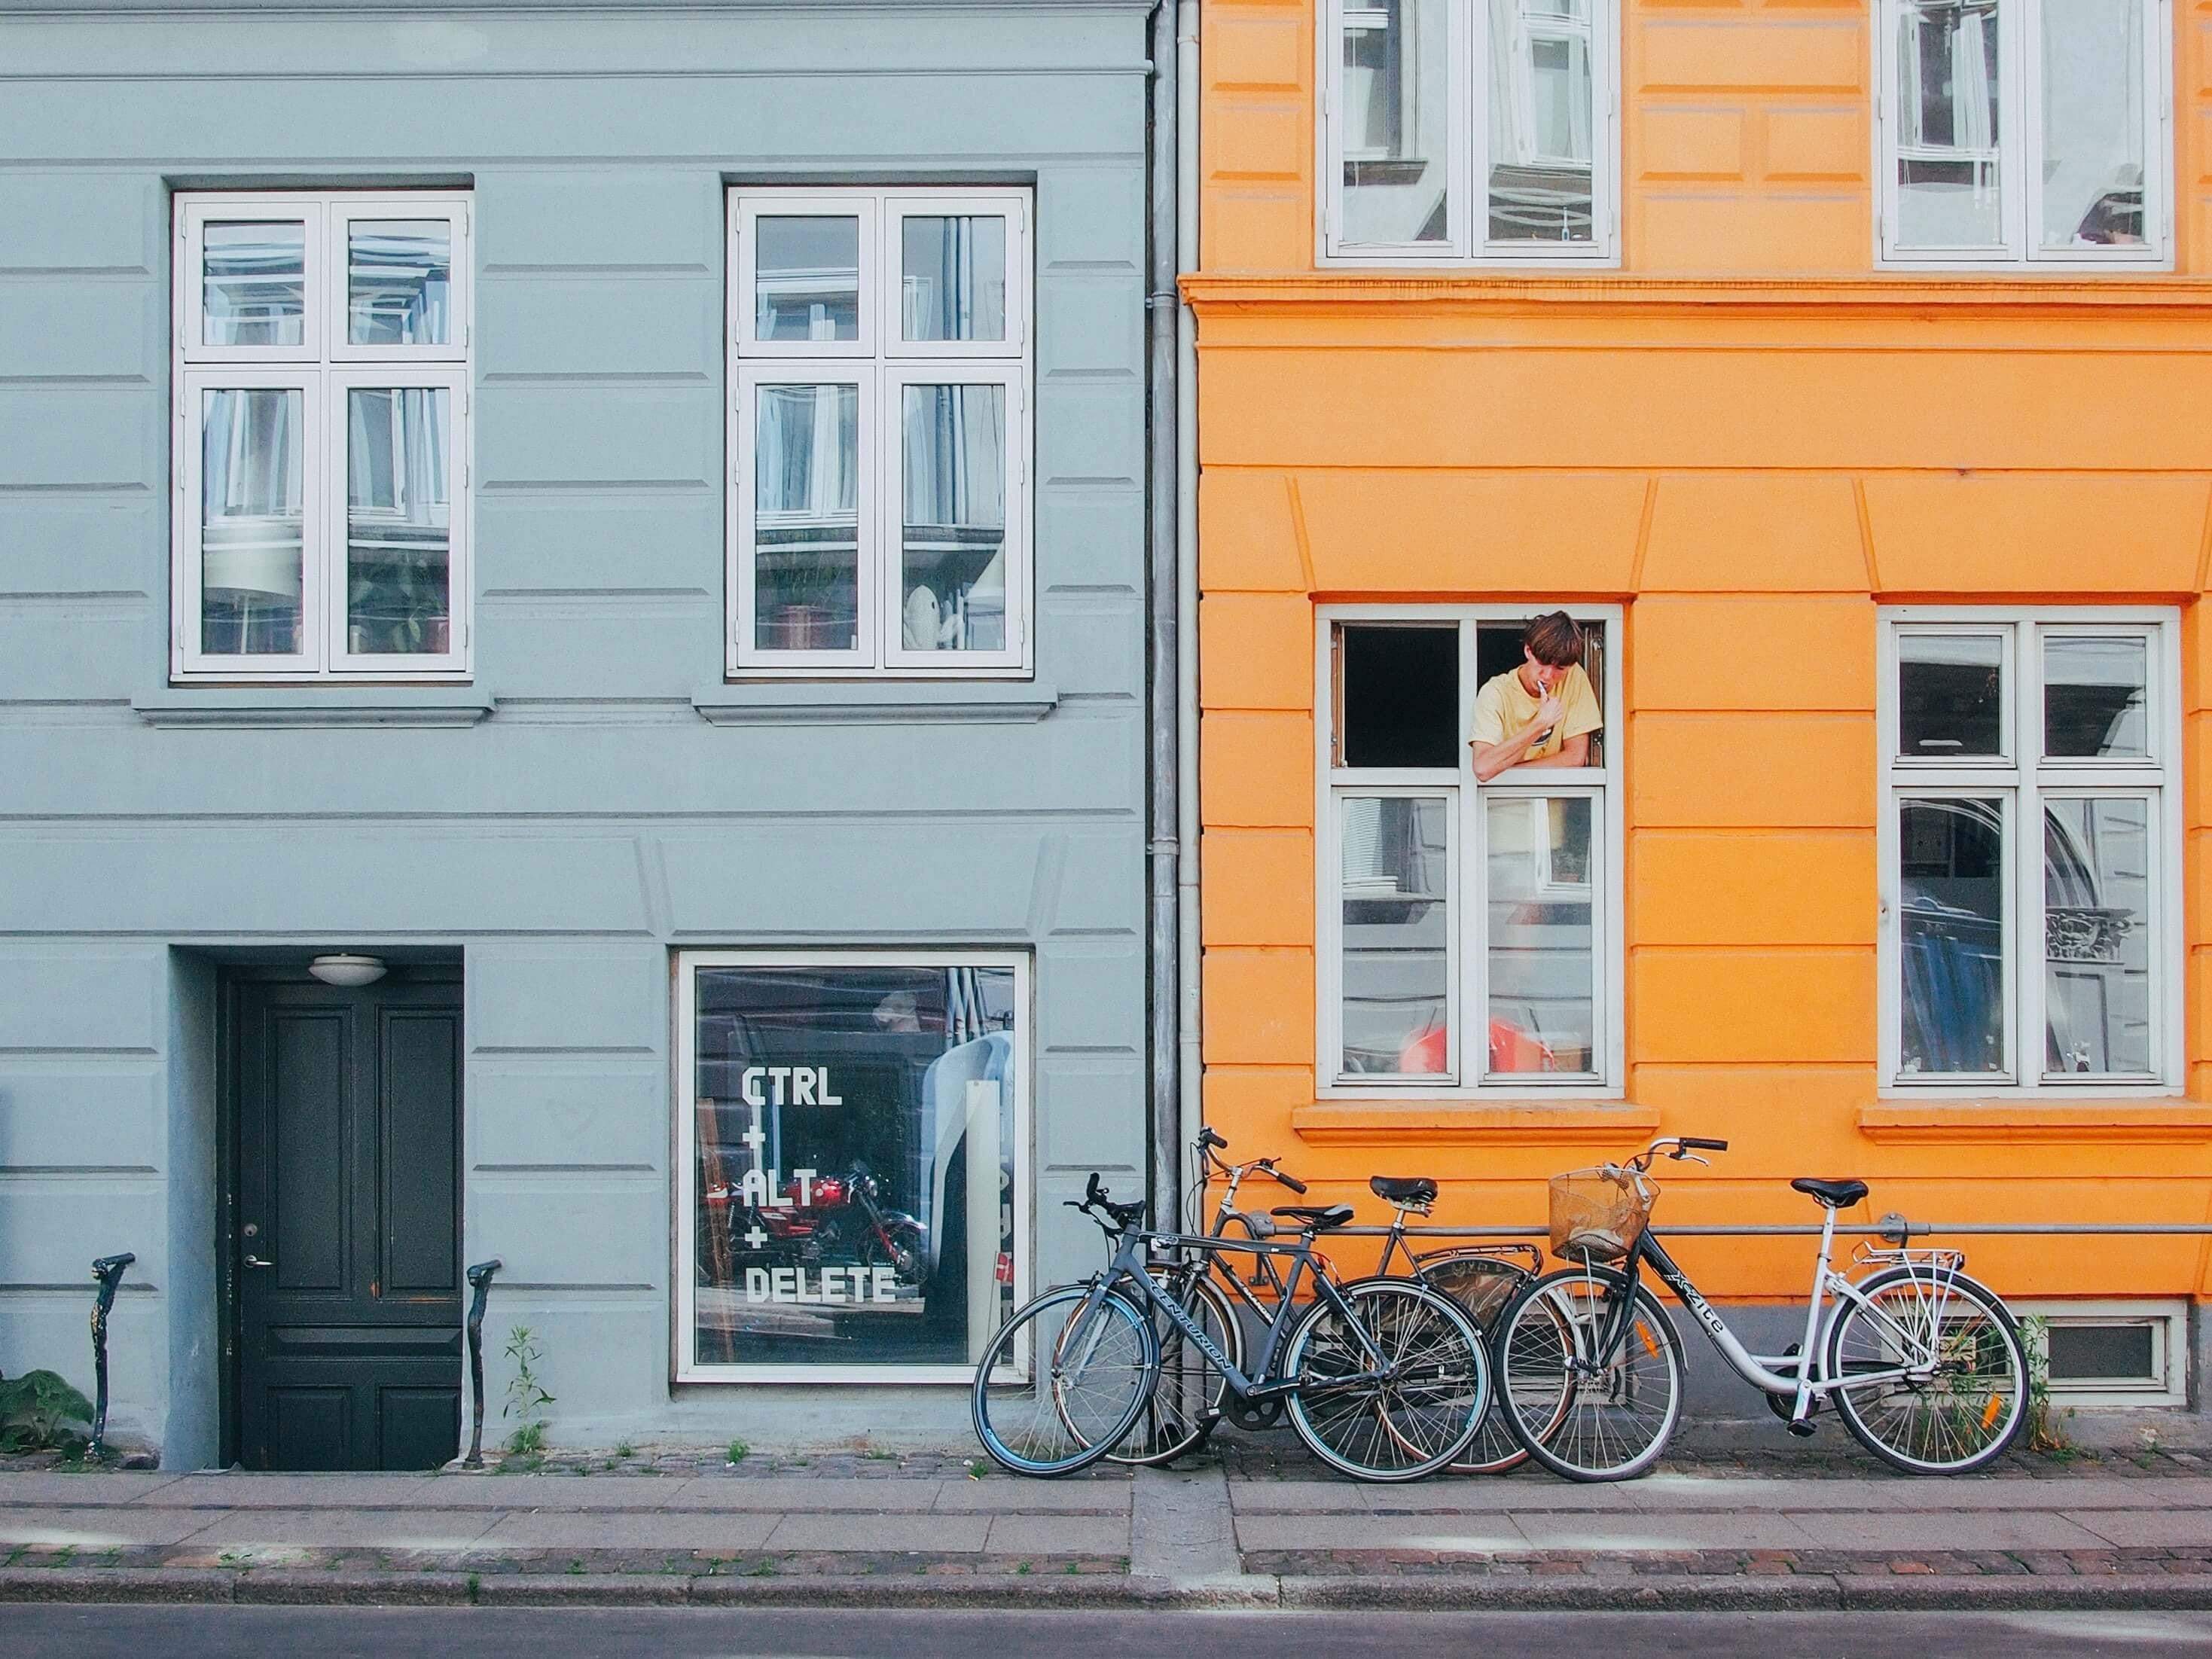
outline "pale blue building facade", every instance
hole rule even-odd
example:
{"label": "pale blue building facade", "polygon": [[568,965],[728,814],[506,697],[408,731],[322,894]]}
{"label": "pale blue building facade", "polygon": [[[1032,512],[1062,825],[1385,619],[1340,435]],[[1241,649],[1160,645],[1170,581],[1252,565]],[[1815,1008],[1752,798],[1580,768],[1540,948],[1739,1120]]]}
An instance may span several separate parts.
{"label": "pale blue building facade", "polygon": [[1097,1242],[1060,1203],[1094,1167],[1139,1188],[1146,1164],[1147,7],[1115,3],[285,8],[7,6],[0,33],[0,1371],[51,1364],[85,1382],[89,1258],[136,1251],[114,1321],[116,1423],[179,1467],[419,1466],[447,1455],[465,1415],[459,1267],[493,1257],[489,1436],[498,1437],[507,1332],[533,1331],[555,1442],[937,1440],[963,1432],[964,1363],[1017,1295],[1087,1269]]}

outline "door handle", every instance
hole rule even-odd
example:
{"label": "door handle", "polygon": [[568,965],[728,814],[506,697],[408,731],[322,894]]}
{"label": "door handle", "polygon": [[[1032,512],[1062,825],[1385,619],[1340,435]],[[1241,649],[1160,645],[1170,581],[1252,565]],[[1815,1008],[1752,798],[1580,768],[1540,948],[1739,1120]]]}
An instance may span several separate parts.
{"label": "door handle", "polygon": [[248,1252],[244,1258],[244,1265],[250,1268],[270,1268],[275,1265],[272,1261],[263,1259]]}

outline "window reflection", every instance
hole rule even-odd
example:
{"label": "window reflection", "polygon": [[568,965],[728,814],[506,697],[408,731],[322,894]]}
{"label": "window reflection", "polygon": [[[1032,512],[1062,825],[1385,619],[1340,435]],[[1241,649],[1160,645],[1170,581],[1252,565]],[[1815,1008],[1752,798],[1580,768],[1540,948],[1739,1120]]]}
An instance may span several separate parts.
{"label": "window reflection", "polygon": [[1905,1073],[2001,1073],[2006,1070],[2005,923],[2002,805],[1991,799],[1905,799],[1899,806],[1902,958],[1901,1069]]}
{"label": "window reflection", "polygon": [[2054,1074],[2105,1073],[2140,1075],[2151,1071],[2149,931],[2150,805],[2143,798],[2066,799],[2048,803],[2045,814],[2046,1014],[2045,1072]]}
{"label": "window reflection", "polygon": [[860,334],[860,222],[857,217],[836,216],[763,216],[755,220],[756,335],[763,342],[830,342],[858,340]]}
{"label": "window reflection", "polygon": [[902,389],[902,636],[906,649],[922,651],[1003,650],[1006,644],[1006,388],[997,384],[910,385]]}
{"label": "window reflection", "polygon": [[2044,641],[2045,755],[2054,757],[2141,758],[2148,754],[2145,701],[2148,672],[2148,650],[2142,638],[2054,637]]}
{"label": "window reflection", "polygon": [[1495,241],[1588,242],[1593,237],[1593,169],[1595,98],[1590,0],[1489,0],[1490,125],[1489,237]]}
{"label": "window reflection", "polygon": [[1488,913],[1486,921],[1489,1069],[1492,1073],[1595,1071],[1595,942],[1592,879],[1595,802],[1589,797],[1486,796]]}
{"label": "window reflection", "polygon": [[757,647],[781,650],[852,650],[859,643],[859,387],[845,385],[765,386],[757,389],[755,471],[755,635]]}
{"label": "window reflection", "polygon": [[211,655],[297,654],[302,647],[304,392],[295,389],[256,388],[207,391],[202,397],[202,543],[201,650]]}
{"label": "window reflection", "polygon": [[348,228],[349,337],[352,343],[369,345],[450,344],[451,226],[447,221],[355,221]]}
{"label": "window reflection", "polygon": [[306,226],[301,222],[215,222],[204,226],[203,342],[209,346],[297,346],[304,342]]}
{"label": "window reflection", "polygon": [[1948,636],[1905,633],[1898,637],[1900,756],[1916,760],[1999,756],[2002,751],[2002,641],[1994,635]]}
{"label": "window reflection", "polygon": [[1347,3],[1342,15],[1346,117],[1342,149],[1344,236],[1348,243],[1382,245],[1443,241],[1448,233],[1446,198],[1449,164],[1449,17],[1446,0],[1370,0],[1370,3]]}
{"label": "window reflection", "polygon": [[1978,248],[2002,244],[1999,8],[1996,0],[1909,0],[1899,10],[1898,46],[1898,241],[1901,246]]}
{"label": "window reflection", "polygon": [[1441,798],[1350,797],[1340,800],[1343,1070],[1348,1073],[1441,1075],[1449,1069],[1450,919],[1449,914],[1449,807]]}

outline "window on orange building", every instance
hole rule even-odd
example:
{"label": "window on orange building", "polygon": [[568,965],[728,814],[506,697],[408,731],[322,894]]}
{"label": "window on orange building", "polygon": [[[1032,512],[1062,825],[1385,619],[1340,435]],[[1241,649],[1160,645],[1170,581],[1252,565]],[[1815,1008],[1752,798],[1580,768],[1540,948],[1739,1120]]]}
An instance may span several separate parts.
{"label": "window on orange building", "polygon": [[1328,183],[1322,209],[1323,258],[1366,263],[1437,259],[1475,262],[1610,260],[1614,245],[1618,14],[1613,0],[1329,0],[1324,36],[1323,175]]}
{"label": "window on orange building", "polygon": [[[1340,607],[1323,616],[1324,683],[1331,687],[1319,821],[1322,826],[1321,1025],[1323,1091],[1337,1094],[1608,1093],[1619,1088],[1621,1003],[1619,743],[1592,743],[1588,766],[1517,767],[1479,784],[1470,751],[1480,686],[1520,665],[1523,613],[1498,607]],[[1584,639],[1583,665],[1603,711],[1619,708],[1618,675],[1607,646],[1620,622],[1617,610],[1576,611]]]}
{"label": "window on orange building", "polygon": [[2179,671],[2170,620],[2158,614],[1911,611],[1892,613],[1886,633],[1883,843],[1884,1075],[1896,1087],[2057,1093],[2170,1089],[2179,1077],[2178,720]]}
{"label": "window on orange building", "polygon": [[1880,39],[1883,159],[1881,248],[1885,258],[1900,263],[1975,265],[2020,264],[2160,264],[2168,258],[2170,90],[2168,0],[1882,0]]}

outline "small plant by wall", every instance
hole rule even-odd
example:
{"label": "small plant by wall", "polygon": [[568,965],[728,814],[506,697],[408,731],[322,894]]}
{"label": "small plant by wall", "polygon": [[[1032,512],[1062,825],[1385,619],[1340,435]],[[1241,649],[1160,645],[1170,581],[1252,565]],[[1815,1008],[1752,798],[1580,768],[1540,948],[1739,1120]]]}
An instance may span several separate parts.
{"label": "small plant by wall", "polygon": [[514,1418],[516,1423],[505,1444],[508,1454],[520,1457],[537,1456],[544,1451],[546,1432],[544,1407],[555,1402],[555,1398],[544,1387],[538,1370],[544,1354],[533,1330],[525,1325],[512,1328],[503,1351],[514,1369],[507,1383],[501,1419]]}

